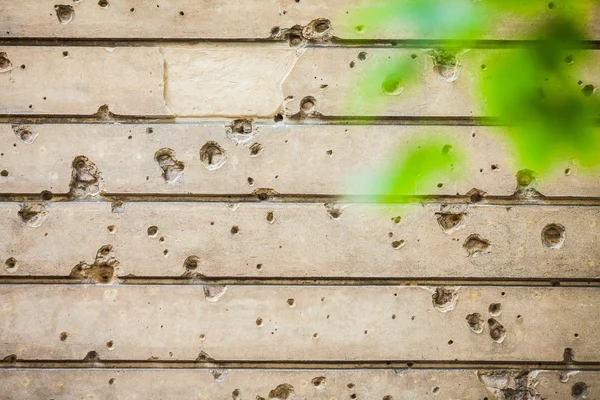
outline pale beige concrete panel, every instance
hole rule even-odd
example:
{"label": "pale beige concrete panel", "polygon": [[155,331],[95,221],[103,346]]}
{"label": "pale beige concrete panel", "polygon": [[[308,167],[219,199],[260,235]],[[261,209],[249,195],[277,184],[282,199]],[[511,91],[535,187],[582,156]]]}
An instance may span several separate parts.
{"label": "pale beige concrete panel", "polygon": [[[259,188],[270,188],[280,193],[297,194],[338,194],[357,195],[386,193],[383,183],[386,170],[391,169],[404,148],[425,139],[430,135],[440,135],[466,158],[462,174],[453,174],[430,181],[424,194],[464,195],[475,187],[491,195],[512,195],[517,186],[516,174],[521,169],[505,139],[509,128],[410,126],[335,126],[255,124],[253,130],[254,139],[241,146],[227,136],[228,121],[211,123],[148,125],[76,124],[0,125],[0,170],[7,170],[8,176],[0,176],[0,191],[4,193],[38,193],[44,190],[60,193],[68,192],[73,160],[83,154],[100,169],[106,193],[153,193],[248,194]],[[588,171],[568,160],[557,162],[554,170],[546,176],[538,176],[536,190],[547,196],[600,196],[600,173]],[[155,158],[156,151],[165,148],[173,149],[176,159],[184,163],[183,174],[177,182],[167,183]],[[225,154],[215,154],[215,160],[210,162],[200,156],[210,150],[213,141]]]}
{"label": "pale beige concrete panel", "polygon": [[[481,90],[482,79],[493,79],[493,67],[496,60],[518,50],[500,49],[495,50],[473,49],[462,53],[459,57],[459,66],[451,79],[450,75],[454,69],[435,68],[433,59],[425,49],[408,49],[340,48],[309,48],[299,59],[283,86],[286,103],[286,115],[297,115],[305,98],[312,97],[315,105],[308,113],[319,113],[326,116],[427,116],[431,117],[474,116],[488,116]],[[584,85],[595,82],[600,72],[599,53],[594,51],[584,65],[574,64],[569,76],[575,87],[580,80]],[[394,95],[384,93],[383,83],[389,74],[396,74],[400,82]],[[411,68],[398,69],[404,62]],[[361,52],[367,53],[362,61],[358,56]],[[409,71],[415,71],[413,76],[408,75]],[[439,74],[443,69],[444,77]]]}
{"label": "pale beige concrete panel", "polygon": [[179,116],[272,116],[278,113],[283,100],[281,85],[295,64],[298,55],[295,50],[284,44],[279,44],[260,46],[240,46],[223,44],[216,46],[202,46],[190,48],[173,48],[165,47],[160,49],[165,59],[165,74],[166,78],[165,97],[174,115]]}
{"label": "pale beige concrete panel", "polygon": [[[0,390],[8,400],[27,400],[36,398],[83,399],[179,400],[235,399],[234,393],[237,389],[242,399],[269,399],[269,393],[284,383],[290,385],[297,399],[333,400],[348,399],[355,394],[357,399],[390,400],[445,399],[472,399],[495,398],[478,379],[478,374],[486,371],[458,370],[403,370],[399,371],[385,370],[374,371],[362,370],[339,371],[321,370],[297,371],[275,370],[256,371],[246,370],[209,370],[190,371],[154,370],[150,371],[128,370],[0,370],[0,377],[4,383]],[[571,398],[571,391],[574,385],[581,382],[589,387],[589,399],[593,399],[600,385],[600,375],[593,372],[578,372],[571,376],[567,382],[560,382],[558,371],[530,371],[530,384],[520,390],[525,391],[531,388],[531,394],[538,394],[548,400],[562,400]]]}
{"label": "pale beige concrete panel", "polygon": [[5,52],[12,65],[12,70],[0,73],[0,90],[2,94],[0,105],[0,114],[61,114],[74,115],[78,114],[91,115],[97,112],[101,106],[108,105],[111,112],[119,114],[161,115],[168,113],[163,96],[164,79],[163,74],[163,58],[157,48],[106,48],[72,47],[3,47],[0,51]]}
{"label": "pale beige concrete panel", "polygon": [[[123,38],[221,38],[230,39],[267,38],[275,25],[286,29],[297,24],[305,25],[317,18],[330,18],[336,36],[351,39],[441,39],[434,31],[419,31],[415,25],[401,19],[399,23],[383,24],[368,20],[348,18],[349,14],[361,16],[360,6],[378,4],[372,0],[330,0],[314,2],[287,0],[275,0],[240,2],[221,0],[202,0],[198,1],[174,0],[151,2],[143,0],[110,0],[107,7],[100,7],[96,1],[68,2],[58,3],[72,7],[74,16],[70,22],[61,25],[55,11],[56,1],[39,0],[34,3],[24,3],[18,0],[4,0],[0,6],[0,24],[3,28],[0,37]],[[533,0],[539,11],[532,15],[499,15],[483,34],[483,39],[526,39],[532,37],[532,27],[551,18],[560,12],[560,8],[549,9],[547,0]],[[586,22],[588,34],[593,38],[599,37],[598,10],[595,6]],[[356,29],[357,25],[364,25],[363,29]]]}
{"label": "pale beige concrete panel", "polygon": [[[101,360],[145,360],[155,356],[158,360],[194,360],[208,356],[216,360],[241,361],[293,360],[318,361],[364,360],[509,361],[562,361],[565,348],[574,349],[577,361],[598,361],[600,340],[597,334],[600,311],[597,306],[600,296],[598,289],[564,288],[463,287],[438,297],[440,305],[434,306],[436,288],[409,286],[312,287],[284,286],[235,286],[219,287],[163,286],[12,285],[3,287],[0,296],[0,340],[3,354],[27,360],[83,360],[93,350]],[[468,325],[467,316],[479,313],[478,334]],[[490,314],[490,305],[500,303],[499,309]]]}
{"label": "pale beige concrete panel", "polygon": [[[122,213],[111,212],[111,203],[78,202],[53,204],[47,209],[32,208],[38,217],[22,221],[29,214],[16,203],[3,203],[0,214],[0,254],[2,262],[12,257],[16,260],[16,269],[4,264],[0,273],[10,275],[37,275],[68,276],[76,265],[82,261],[92,265],[101,246],[112,246],[111,254],[120,263],[115,271],[116,276],[180,276],[187,272],[184,261],[191,256],[199,257],[194,273],[217,277],[361,277],[547,278],[599,278],[600,213],[597,207],[518,206],[514,207],[489,206],[387,205],[343,204],[327,207],[322,204],[308,204],[140,203],[125,204]],[[543,234],[548,226],[559,227],[548,234],[544,243]],[[444,230],[438,220],[445,214],[449,214]]]}
{"label": "pale beige concrete panel", "polygon": [[169,116],[264,116],[271,117],[279,111],[283,101],[281,87],[283,81],[293,66],[297,57],[296,51],[284,44],[257,46],[233,46],[225,45],[176,48],[140,47],[108,48],[87,47],[8,47],[0,49],[10,61],[12,68],[0,74],[0,88],[3,93],[0,114],[37,114],[90,115],[97,113],[101,106],[108,105],[108,111],[115,114],[142,116],[152,115]]}

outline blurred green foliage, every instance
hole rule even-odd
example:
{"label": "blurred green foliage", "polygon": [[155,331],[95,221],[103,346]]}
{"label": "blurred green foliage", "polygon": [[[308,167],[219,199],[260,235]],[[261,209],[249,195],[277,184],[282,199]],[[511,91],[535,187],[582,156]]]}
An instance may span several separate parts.
{"label": "blurred green foliage", "polygon": [[[567,0],[550,2],[535,0],[371,0],[354,9],[348,17],[358,32],[367,34],[388,25],[398,24],[404,30],[413,30],[417,38],[442,39],[436,54],[446,54],[440,65],[457,63],[451,59],[461,51],[456,49],[456,41],[487,39],[512,17],[531,22],[531,32],[521,32],[521,39],[536,39],[521,43],[518,49],[491,51],[492,56],[481,68],[481,78],[475,91],[481,96],[471,101],[481,101],[485,115],[497,118],[505,125],[512,127],[502,134],[516,155],[517,169],[532,169],[540,176],[549,175],[558,163],[575,163],[583,167],[597,168],[600,163],[600,140],[593,118],[599,117],[600,106],[593,84],[579,79],[592,65],[590,52],[582,48],[590,9],[598,0]],[[468,155],[454,145],[450,154],[442,152],[448,142],[443,137],[432,136],[412,145],[401,148],[398,156],[386,173],[375,179],[382,179],[383,198],[429,193],[431,179],[443,182],[466,165]],[[417,85],[418,72],[405,56],[368,70],[361,78],[359,89],[362,99],[372,99],[382,106],[389,107],[408,85]]]}

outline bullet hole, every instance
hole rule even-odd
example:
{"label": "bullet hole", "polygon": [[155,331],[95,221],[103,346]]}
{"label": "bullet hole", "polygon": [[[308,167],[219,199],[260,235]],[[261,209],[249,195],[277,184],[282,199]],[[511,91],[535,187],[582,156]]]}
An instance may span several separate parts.
{"label": "bullet hole", "polygon": [[321,377],[317,377],[313,378],[311,382],[315,388],[324,388],[326,384],[327,379],[323,376],[319,376]]}
{"label": "bullet hole", "polygon": [[555,3],[553,2],[549,2],[548,4],[548,8],[550,9],[554,9],[555,7]]}
{"label": "bullet hole", "polygon": [[437,186],[437,188],[442,188],[444,186],[443,183],[438,183]]}
{"label": "bullet hole", "polygon": [[217,142],[213,141],[209,141],[204,144],[200,150],[200,158],[201,162],[205,168],[212,171],[217,169],[221,167],[227,160],[227,156],[226,152]]}
{"label": "bullet hole", "polygon": [[393,321],[394,320],[396,319],[396,315],[394,313],[392,316]]}
{"label": "bullet hole", "polygon": [[432,301],[433,305],[438,311],[443,312],[447,312],[453,309],[456,305],[458,298],[458,293],[457,289],[438,287],[435,291],[432,296]]}
{"label": "bullet hole", "polygon": [[399,249],[405,246],[405,242],[404,240],[400,240],[398,241],[393,241],[392,244],[391,244],[394,249]]}
{"label": "bullet hole", "polygon": [[63,342],[67,340],[68,338],[68,334],[67,332],[64,332],[60,333],[59,337],[60,341],[64,341]]}
{"label": "bullet hole", "polygon": [[154,132],[152,127],[148,127],[146,130],[146,132],[148,135],[152,135]]}
{"label": "bullet hole", "polygon": [[49,191],[45,190],[41,192],[41,198],[46,201],[48,201],[52,200],[53,196],[53,194]]}
{"label": "bullet hole", "polygon": [[563,225],[556,224],[548,224],[543,228],[541,236],[543,244],[547,247],[553,249],[559,249],[563,247],[565,241],[566,231]]}
{"label": "bullet hole", "polygon": [[588,84],[582,88],[582,92],[585,97],[589,97],[591,96],[595,93],[595,89],[594,85],[590,84]]}
{"label": "bullet hole", "polygon": [[165,257],[168,256],[169,252],[168,248],[167,250],[166,248],[163,252],[163,254]]}
{"label": "bullet hole", "polygon": [[475,188],[472,188],[466,195],[468,196],[471,203],[478,203],[482,201],[486,193],[486,192],[483,191]]}
{"label": "bullet hole", "polygon": [[100,361],[100,358],[97,352],[95,351],[91,351],[87,353],[88,354],[84,357],[83,361],[92,362],[96,362]]}
{"label": "bullet hole", "polygon": [[199,258],[196,256],[188,256],[185,261],[183,265],[187,273],[188,272],[195,272],[198,270],[199,264]]}
{"label": "bullet hole", "polygon": [[108,382],[110,386],[111,385],[114,384],[115,380],[114,378],[110,378]]}
{"label": "bullet hole", "polygon": [[489,306],[488,310],[490,314],[491,315],[495,317],[499,316],[502,312],[502,307],[501,303],[493,303]]}
{"label": "bullet hole", "polygon": [[67,51],[63,51],[62,54],[64,58],[68,58],[69,56],[69,52]]}
{"label": "bullet hole", "polygon": [[252,142],[258,134],[258,130],[254,126],[252,120],[248,119],[238,119],[233,121],[230,125],[226,126],[226,134],[227,138],[238,144],[246,145]]}
{"label": "bullet hole", "polygon": [[182,11],[180,11],[179,14],[180,16],[184,16],[186,14]]}
{"label": "bullet hole", "polygon": [[404,89],[403,81],[400,75],[396,73],[391,73],[386,76],[382,83],[381,87],[384,94],[391,96],[396,96],[402,93]]}
{"label": "bullet hole", "polygon": [[314,333],[313,336],[314,339],[316,339],[320,336],[319,335],[318,333]]}
{"label": "bullet hole", "polygon": [[463,228],[465,224],[467,213],[439,213],[438,216],[437,221],[439,225],[445,233],[450,234],[458,230]]}
{"label": "bullet hole", "polygon": [[488,240],[481,238],[478,234],[473,234],[468,237],[463,245],[468,254],[468,257],[477,257],[477,256],[490,253],[489,249],[490,247],[490,243]]}
{"label": "bullet hole", "polygon": [[570,168],[566,168],[564,172],[566,176],[570,175],[571,171]]}
{"label": "bullet hole", "polygon": [[517,180],[518,189],[526,189],[530,188],[536,184],[538,177],[536,172],[528,169],[525,169],[518,172],[516,176]]}
{"label": "bullet hole", "polygon": [[499,168],[497,164],[492,164],[490,167],[492,171],[495,171],[499,169]]}
{"label": "bullet hole", "polygon": [[67,24],[74,20],[75,15],[75,11],[73,7],[69,5],[55,5],[54,7],[57,18],[60,24],[66,25]]}
{"label": "bullet hole", "polygon": [[247,180],[247,182],[249,186],[253,186],[255,182],[253,178],[252,177],[248,177]]}
{"label": "bullet hole", "polygon": [[274,221],[274,212],[270,211],[268,212],[267,213],[266,219],[271,225]]}
{"label": "bullet hole", "polygon": [[392,217],[391,219],[393,223],[397,225],[398,224],[401,222],[401,217],[399,216],[395,216],[397,217]]}
{"label": "bullet hole", "polygon": [[232,235],[240,233],[239,232],[239,227],[237,226],[232,226],[231,230],[230,231]]}
{"label": "bullet hole", "polygon": [[393,396],[389,395],[385,395],[387,396],[384,396],[382,400],[394,400]]}
{"label": "bullet hole", "polygon": [[255,190],[254,190],[253,194],[257,196],[257,198],[261,201],[266,201],[271,199],[277,195],[279,194],[274,190],[269,188],[259,188]]}
{"label": "bullet hole", "polygon": [[135,12],[135,8],[130,8],[130,12],[132,13]]}
{"label": "bullet hole", "polygon": [[479,380],[488,390],[494,394],[494,398],[499,399],[512,400],[543,399],[537,389],[538,382],[537,377],[538,371],[514,371],[500,370],[498,371],[487,371],[477,372],[477,376]]}
{"label": "bullet hole", "polygon": [[111,203],[111,211],[114,213],[124,213],[126,208],[129,206],[129,203],[126,203],[120,200],[116,200],[112,202]]}
{"label": "bullet hole", "polygon": [[94,115],[97,119],[101,120],[106,121],[114,120],[115,115],[110,111],[109,107],[106,103],[105,105],[100,106],[98,110]]}
{"label": "bullet hole", "polygon": [[101,173],[94,163],[90,161],[87,157],[80,155],[73,160],[72,165],[72,170],[69,194],[76,199],[80,199],[93,197],[97,197],[104,190],[102,177]]}
{"label": "bullet hole", "polygon": [[566,56],[564,60],[566,64],[571,65],[574,63],[574,60],[572,55],[567,55],[569,56]]}
{"label": "bullet hole", "polygon": [[98,3],[99,6],[103,8],[107,8],[109,6],[109,2],[106,0],[100,0]]}
{"label": "bullet hole", "polygon": [[38,135],[38,134],[34,128],[28,125],[12,125],[13,131],[19,140],[26,144],[32,144]]}
{"label": "bullet hole", "polygon": [[327,208],[327,212],[331,219],[337,220],[340,219],[343,213],[343,210],[334,204],[326,203],[325,206]]}
{"label": "bullet hole", "polygon": [[358,59],[361,61],[365,61],[367,57],[367,53],[363,51],[358,54]]}
{"label": "bullet hole", "polygon": [[114,342],[111,340],[106,343],[106,346],[108,350],[113,350],[114,348]]}
{"label": "bullet hole", "polygon": [[458,79],[461,63],[459,56],[457,53],[444,50],[433,49],[426,52],[433,59],[433,71],[440,76],[443,81],[450,83]]}
{"label": "bullet hole", "polygon": [[260,327],[261,326],[263,326],[263,319],[260,317],[259,316],[256,320],[256,325]]}
{"label": "bullet hole", "polygon": [[257,271],[258,270],[262,269],[263,265],[264,264],[257,264],[256,267]]}
{"label": "bullet hole", "polygon": [[332,156],[333,155],[333,151],[331,150],[327,150],[326,153],[327,155]]}
{"label": "bullet hole", "polygon": [[349,64],[349,66],[350,68],[354,68],[355,66],[355,61],[351,61]]}
{"label": "bullet hole", "polygon": [[358,26],[354,26],[356,27],[354,28],[356,32],[360,34],[364,33],[365,28],[364,25],[356,25]]}
{"label": "bullet hole", "polygon": [[488,67],[484,64],[483,64],[480,66],[481,70],[486,70],[487,68]]}
{"label": "bullet hole", "polygon": [[70,273],[70,277],[79,279],[84,282],[102,284],[111,283],[114,279],[114,274],[115,270],[119,265],[119,261],[117,261],[113,254],[113,247],[110,245],[104,245],[98,251],[94,263],[90,265],[84,262],[81,262],[74,267]]}
{"label": "bullet hole", "polygon": [[111,225],[107,226],[107,229],[109,233],[115,233],[116,229],[116,226],[114,225]]}
{"label": "bullet hole", "polygon": [[489,319],[488,320],[488,325],[490,332],[490,336],[494,342],[498,343],[502,343],[505,339],[506,335],[506,331],[503,325],[500,324],[496,319],[492,318],[491,318]]}
{"label": "bullet hole", "polygon": [[250,155],[254,157],[254,156],[258,156],[263,150],[263,149],[262,145],[258,143],[255,143],[251,145],[249,149],[250,151]]}
{"label": "bullet hole", "polygon": [[293,307],[294,307],[296,303],[295,300],[296,299],[291,298],[290,297],[287,301],[288,306]]}
{"label": "bullet hole", "polygon": [[222,382],[226,379],[228,372],[223,370],[211,370],[211,374],[212,374],[215,381],[218,382]]}
{"label": "bullet hole", "polygon": [[0,52],[0,73],[8,72],[8,71],[12,70],[13,66],[7,55],[8,54],[4,52]]}
{"label": "bullet hole", "polygon": [[589,395],[589,387],[586,383],[582,382],[578,382],[573,385],[571,389],[571,394],[574,399],[586,399]]}
{"label": "bullet hole", "polygon": [[303,98],[301,102],[300,103],[300,112],[301,116],[308,117],[317,115],[316,110],[316,102],[315,98],[311,96],[306,96],[308,97]]}
{"label": "bullet hole", "polygon": [[204,339],[205,341],[206,335],[204,334],[200,334],[199,337],[199,339],[203,341]]}
{"label": "bullet hole", "polygon": [[453,340],[449,340],[448,343],[448,345],[453,345],[454,341],[453,343]]}
{"label": "bullet hole", "polygon": [[201,351],[195,361],[198,362],[203,362],[212,361],[215,360],[206,353],[207,352]]}
{"label": "bullet hole", "polygon": [[5,177],[6,177],[10,174],[9,173],[7,170],[4,170],[0,171],[0,176]]}
{"label": "bullet hole", "polygon": [[211,285],[207,285],[203,287],[203,292],[205,297],[207,301],[212,302],[216,302],[225,294],[227,290],[227,286]]}
{"label": "bullet hole", "polygon": [[167,148],[162,148],[155,153],[154,158],[158,164],[162,171],[162,175],[165,182],[170,184],[178,182],[182,178],[185,167],[184,163],[182,161],[178,161],[175,156],[175,152],[171,149]]}
{"label": "bullet hole", "polygon": [[571,363],[575,362],[575,351],[571,348],[565,348],[563,354],[563,361],[566,363]]}
{"label": "bullet hole", "polygon": [[274,389],[269,392],[268,399],[271,400],[294,400],[295,396],[295,390],[293,386],[286,383],[284,383],[279,385]]}
{"label": "bullet hole", "polygon": [[148,237],[149,236],[154,238],[157,236],[158,232],[158,227],[156,226],[150,226],[147,230]]}
{"label": "bullet hole", "polygon": [[5,268],[7,272],[12,273],[17,271],[18,269],[17,261],[15,258],[11,257],[5,261]]}
{"label": "bullet hole", "polygon": [[235,400],[242,400],[241,393],[242,392],[238,389],[235,389],[232,393],[232,399]]}
{"label": "bullet hole", "polygon": [[470,328],[473,332],[478,334],[483,332],[484,326],[484,320],[481,314],[477,313],[472,313],[474,314],[468,314],[466,317],[466,321]]}

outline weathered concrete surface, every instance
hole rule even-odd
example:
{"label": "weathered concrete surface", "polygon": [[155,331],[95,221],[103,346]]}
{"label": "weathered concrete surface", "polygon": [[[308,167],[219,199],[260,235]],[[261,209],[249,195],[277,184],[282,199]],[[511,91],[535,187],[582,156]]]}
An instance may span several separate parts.
{"label": "weathered concrete surface", "polygon": [[[123,207],[124,212],[111,212],[111,203],[59,203],[38,211],[40,225],[34,228],[24,217],[22,207],[15,203],[0,206],[0,254],[17,259],[17,269],[3,268],[0,273],[15,275],[50,275],[67,276],[81,260],[91,264],[101,246],[110,245],[119,264],[116,276],[180,276],[187,272],[183,262],[192,255],[199,258],[196,272],[207,276],[312,277],[362,277],[547,278],[598,278],[599,241],[598,212],[596,207],[517,206],[513,207],[387,205],[345,204],[327,206],[319,204],[130,203]],[[559,231],[544,231],[555,224]]]}
{"label": "weathered concrete surface", "polygon": [[[11,387],[11,392],[6,394],[9,400],[27,400],[39,397],[64,398],[141,399],[151,400],[208,399],[231,399],[234,391],[238,390],[243,399],[268,398],[268,394],[279,386],[286,383],[292,386],[297,399],[313,399],[317,400],[346,399],[355,394],[357,399],[394,400],[439,399],[476,399],[491,398],[492,393],[478,380],[477,371],[467,370],[451,371],[447,370],[419,371],[415,370],[349,371],[312,370],[306,371],[282,371],[216,370],[181,371],[155,370],[151,371],[121,370],[44,370],[40,371],[6,370],[0,372],[4,388]],[[583,372],[576,373],[563,383],[558,378],[559,373],[552,371],[533,371],[534,378],[530,387],[532,393],[539,393],[546,400],[562,400],[571,398],[572,386],[582,381],[592,388],[599,387],[600,379],[597,373]]]}
{"label": "weathered concrete surface", "polygon": [[[234,122],[217,122],[182,124],[0,124],[0,168],[8,171],[8,176],[0,178],[0,191],[4,193],[38,193],[46,189],[59,194],[67,191],[72,171],[72,160],[83,154],[96,165],[102,174],[107,193],[153,193],[248,194],[259,188],[271,188],[280,193],[297,194],[380,194],[385,192],[378,180],[384,169],[391,166],[404,147],[430,134],[441,135],[455,148],[469,155],[460,172],[430,181],[422,194],[465,194],[475,187],[490,195],[512,195],[517,188],[516,176],[520,168],[511,150],[501,138],[512,132],[508,128],[474,127],[388,126],[337,126],[297,125],[254,123],[251,132],[245,134],[249,139],[242,144],[227,136],[228,126]],[[598,196],[600,192],[599,173],[594,174],[569,160],[557,164],[550,178],[539,177],[532,186],[546,196]],[[167,148],[173,150],[176,159],[184,163],[183,177],[173,184],[166,183],[155,157],[156,151]],[[224,151],[211,162],[203,159],[203,147],[215,142]]]}
{"label": "weathered concrete surface", "polygon": [[[401,39],[442,39],[431,32],[417,30],[415,26],[405,21],[395,24],[376,24],[371,20],[364,21],[360,18],[361,10],[354,7],[377,2],[361,0],[324,0],[319,2],[278,0],[266,0],[243,5],[225,0],[199,0],[192,2],[184,0],[162,0],[158,2],[149,2],[144,0],[110,1],[106,7],[100,7],[96,1],[66,2],[61,3],[72,6],[74,17],[68,24],[61,24],[56,15],[55,0],[39,0],[32,4],[16,0],[4,0],[0,6],[0,25],[4,27],[0,36],[14,37],[141,38],[193,38],[238,39],[266,38],[270,36],[272,27],[288,28],[297,24],[305,25],[316,18],[327,18],[331,20],[336,36],[349,39],[370,38]],[[530,0],[538,10],[532,15],[512,15],[498,16],[493,25],[483,33],[483,39],[522,39],[531,38],[531,27],[548,20],[561,11],[549,7],[547,0]],[[599,12],[596,6],[585,23],[591,36],[595,38],[599,36]],[[363,29],[355,28],[362,23]],[[358,18],[349,19],[349,15]]]}
{"label": "weathered concrete surface", "polygon": [[[16,354],[17,359],[60,360],[83,360],[89,352],[95,351],[101,360],[146,360],[154,356],[161,360],[195,360],[202,351],[214,360],[295,361],[417,360],[464,361],[563,361],[565,348],[575,349],[575,361],[597,361],[600,339],[592,322],[600,319],[600,311],[597,306],[600,296],[597,289],[557,288],[471,287],[438,289],[430,287],[392,286],[332,287],[256,286],[128,286],[124,287],[28,285],[3,287],[0,296],[2,357]],[[481,333],[474,333],[465,319],[472,313],[481,313],[484,327]],[[501,303],[501,315],[493,316],[488,310],[491,303]]]}

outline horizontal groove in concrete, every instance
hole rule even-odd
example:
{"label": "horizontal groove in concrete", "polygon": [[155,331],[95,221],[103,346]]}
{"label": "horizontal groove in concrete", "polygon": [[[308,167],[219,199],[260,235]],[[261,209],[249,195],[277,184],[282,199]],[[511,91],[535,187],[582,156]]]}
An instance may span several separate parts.
{"label": "horizontal groove in concrete", "polygon": [[491,361],[433,361],[386,360],[350,361],[226,361],[154,360],[91,361],[71,360],[18,360],[7,356],[0,364],[0,369],[199,369],[241,369],[264,370],[355,370],[359,369],[400,370],[410,369],[425,370],[492,370],[496,369],[507,370],[596,371],[600,371],[600,362],[572,362],[568,363],[552,361],[509,361],[505,362]]}
{"label": "horizontal groove in concrete", "polygon": [[[395,286],[462,286],[497,287],[565,287],[600,288],[600,278],[501,278],[430,277],[418,278],[388,277],[226,277],[216,277],[198,276],[194,277],[172,276],[129,276],[117,277],[114,284],[132,286],[138,285],[145,286],[152,285],[197,286],[208,285],[255,286]],[[87,285],[90,283],[66,276],[1,275],[0,280],[0,285]]]}

